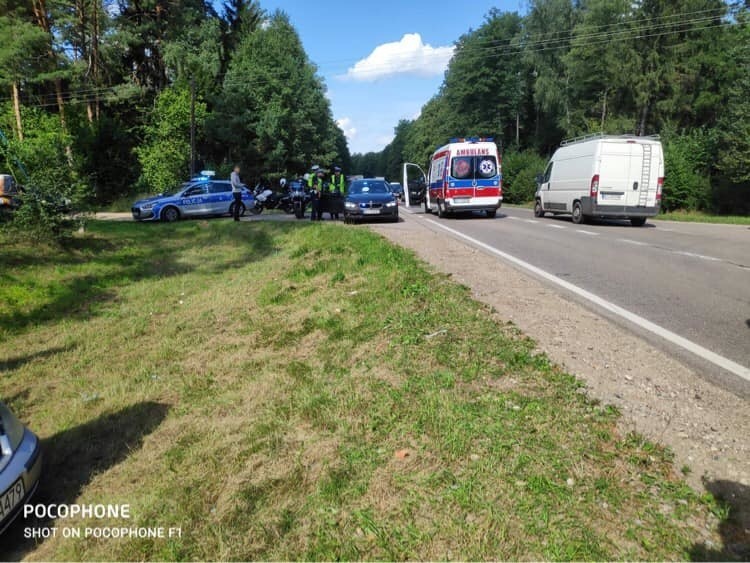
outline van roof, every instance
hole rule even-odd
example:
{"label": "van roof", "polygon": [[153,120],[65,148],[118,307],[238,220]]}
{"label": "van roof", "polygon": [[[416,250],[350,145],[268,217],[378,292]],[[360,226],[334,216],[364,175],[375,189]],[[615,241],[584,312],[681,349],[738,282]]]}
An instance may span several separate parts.
{"label": "van roof", "polygon": [[630,134],[614,135],[609,135],[601,133],[594,133],[596,134],[591,134],[564,140],[561,142],[560,146],[567,146],[573,144],[598,140],[624,140],[647,141],[659,141],[660,137],[659,135],[642,136],[638,136]]}

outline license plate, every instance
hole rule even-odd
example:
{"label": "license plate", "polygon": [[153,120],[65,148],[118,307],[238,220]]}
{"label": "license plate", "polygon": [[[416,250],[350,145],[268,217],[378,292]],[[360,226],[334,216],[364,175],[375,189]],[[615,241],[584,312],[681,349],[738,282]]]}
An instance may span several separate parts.
{"label": "license plate", "polygon": [[364,209],[363,212],[363,214],[370,215],[376,214],[380,214],[380,209]]}
{"label": "license plate", "polygon": [[601,193],[602,199],[617,199],[619,200],[621,198],[621,194]]}
{"label": "license plate", "polygon": [[454,200],[455,203],[466,203],[470,201],[472,199],[469,197],[455,197]]}
{"label": "license plate", "polygon": [[15,483],[0,496],[0,521],[7,517],[23,500],[25,493],[23,481],[20,477]]}

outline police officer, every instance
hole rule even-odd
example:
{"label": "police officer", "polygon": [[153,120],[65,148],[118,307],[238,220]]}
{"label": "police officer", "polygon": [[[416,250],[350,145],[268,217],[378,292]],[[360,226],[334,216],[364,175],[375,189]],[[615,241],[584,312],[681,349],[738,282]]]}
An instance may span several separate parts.
{"label": "police officer", "polygon": [[332,197],[330,211],[332,220],[339,220],[339,213],[343,212],[343,200],[345,193],[346,181],[341,169],[339,166],[333,166],[333,174],[331,177],[329,185]]}
{"label": "police officer", "polygon": [[311,208],[312,208],[311,215],[311,221],[318,221],[322,220],[322,178],[317,174],[312,174],[308,179],[308,185],[310,186]]}

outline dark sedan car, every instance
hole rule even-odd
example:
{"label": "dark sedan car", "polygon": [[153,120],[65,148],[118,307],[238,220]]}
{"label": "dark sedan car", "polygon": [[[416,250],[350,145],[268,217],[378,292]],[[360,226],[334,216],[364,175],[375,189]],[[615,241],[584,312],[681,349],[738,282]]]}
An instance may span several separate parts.
{"label": "dark sedan car", "polygon": [[417,180],[413,180],[408,182],[409,195],[409,201],[410,205],[420,205],[424,200],[425,195],[425,191],[426,186],[424,180],[421,179]]}
{"label": "dark sedan car", "polygon": [[391,190],[394,194],[399,200],[403,200],[404,198],[404,191],[403,187],[400,183],[394,182],[389,182],[389,183]]}
{"label": "dark sedan car", "polygon": [[344,204],[344,221],[348,223],[367,218],[385,218],[394,222],[398,221],[398,202],[389,185],[386,181],[379,179],[362,179],[353,181],[349,186]]}

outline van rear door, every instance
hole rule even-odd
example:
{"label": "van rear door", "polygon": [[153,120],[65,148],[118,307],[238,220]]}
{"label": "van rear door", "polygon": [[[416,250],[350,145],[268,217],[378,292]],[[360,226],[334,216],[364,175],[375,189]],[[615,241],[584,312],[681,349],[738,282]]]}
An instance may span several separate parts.
{"label": "van rear door", "polygon": [[615,140],[602,142],[599,176],[599,183],[598,204],[602,206],[638,206],[643,182],[642,174],[644,158],[643,145],[632,141]]}
{"label": "van rear door", "polygon": [[640,207],[652,207],[656,205],[657,195],[659,180],[663,173],[662,148],[660,142],[645,142],[637,144],[641,150],[642,159],[640,165],[640,173],[636,172],[638,179],[637,202],[631,205],[636,205]]}

